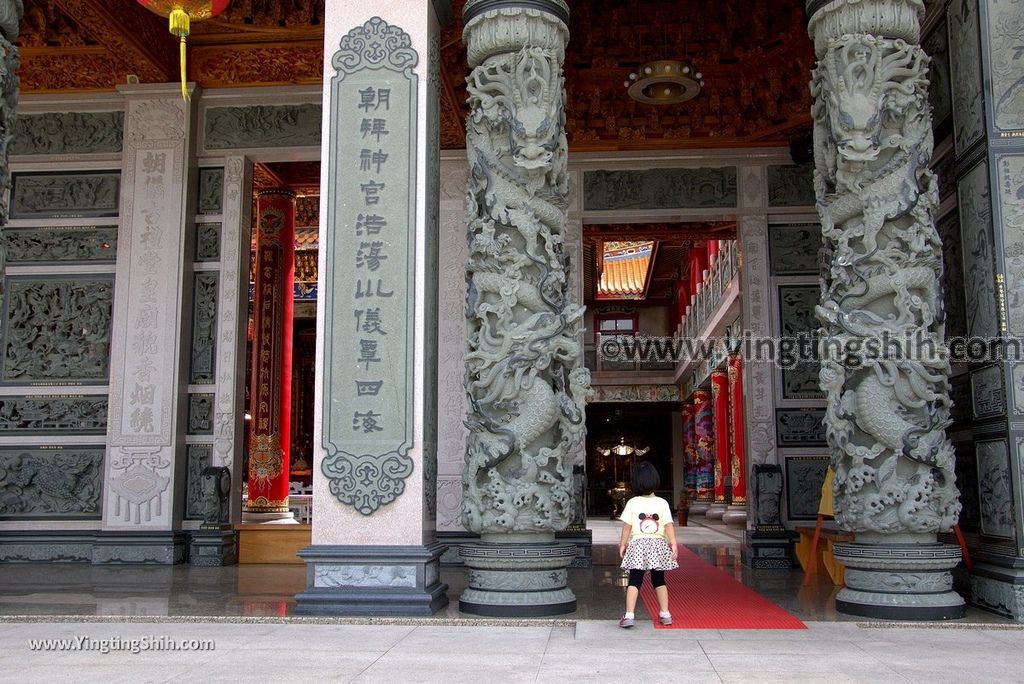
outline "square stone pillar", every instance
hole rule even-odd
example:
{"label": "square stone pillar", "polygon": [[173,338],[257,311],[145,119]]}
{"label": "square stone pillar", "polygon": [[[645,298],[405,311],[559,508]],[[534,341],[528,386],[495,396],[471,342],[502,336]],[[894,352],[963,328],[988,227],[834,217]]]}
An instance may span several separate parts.
{"label": "square stone pillar", "polygon": [[328,2],[326,7],[320,270],[321,313],[318,321],[312,545],[299,553],[307,564],[307,590],[297,596],[299,614],[428,615],[447,604],[447,586],[439,581],[440,557],[445,547],[436,541],[437,421],[437,288],[439,189],[439,27],[448,3],[402,0],[368,6],[364,3]]}
{"label": "square stone pillar", "polygon": [[120,216],[110,369],[110,403],[104,476],[102,530],[95,547],[93,562],[176,563],[185,559],[185,538],[180,532],[185,484],[184,466],[185,372],[190,309],[185,308],[190,299],[187,222],[193,211],[188,208],[188,189],[191,185],[192,106],[183,100],[178,86],[163,84],[120,87],[121,94],[126,97]]}

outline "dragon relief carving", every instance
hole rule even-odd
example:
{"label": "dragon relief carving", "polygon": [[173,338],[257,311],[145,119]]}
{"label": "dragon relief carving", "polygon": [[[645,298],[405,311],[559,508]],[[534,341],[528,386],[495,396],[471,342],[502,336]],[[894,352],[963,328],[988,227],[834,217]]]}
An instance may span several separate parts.
{"label": "dragon relief carving", "polygon": [[[833,38],[813,77],[817,197],[828,261],[822,273],[822,302],[815,310],[822,325],[820,384],[827,395],[826,434],[833,453],[835,516],[844,529],[883,533],[932,533],[949,530],[958,518],[960,507],[954,472],[954,451],[944,432],[950,422],[949,363],[943,352],[942,250],[931,213],[937,204],[936,181],[928,168],[933,142],[927,93],[929,60],[920,47],[901,40],[858,34]],[[924,353],[895,356],[849,353],[883,337],[917,340]]]}
{"label": "dragon relief carving", "polygon": [[467,202],[469,220],[466,315],[468,348],[465,382],[470,404],[462,521],[473,532],[498,533],[564,529],[573,517],[572,449],[584,438],[584,407],[590,384],[589,371],[579,364],[581,351],[577,335],[584,308],[569,302],[567,278],[569,271],[564,245],[568,184],[563,81],[558,56],[549,49],[527,47],[517,52],[493,55],[474,69],[468,80],[471,114],[466,124],[470,167]]}

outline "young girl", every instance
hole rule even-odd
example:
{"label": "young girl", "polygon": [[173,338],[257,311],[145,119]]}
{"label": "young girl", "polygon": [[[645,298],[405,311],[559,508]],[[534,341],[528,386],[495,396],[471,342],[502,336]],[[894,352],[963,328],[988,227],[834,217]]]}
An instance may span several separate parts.
{"label": "young girl", "polygon": [[639,591],[646,571],[650,571],[659,605],[659,623],[667,625],[672,624],[672,618],[668,608],[668,590],[665,585],[664,571],[678,568],[677,557],[678,551],[669,504],[663,499],[654,495],[654,491],[660,486],[660,479],[656,469],[651,463],[644,461],[637,464],[633,472],[632,487],[636,495],[628,501],[620,517],[624,523],[620,543],[621,568],[629,570],[629,583],[626,594],[625,612],[619,623],[620,628],[634,627],[634,611]]}

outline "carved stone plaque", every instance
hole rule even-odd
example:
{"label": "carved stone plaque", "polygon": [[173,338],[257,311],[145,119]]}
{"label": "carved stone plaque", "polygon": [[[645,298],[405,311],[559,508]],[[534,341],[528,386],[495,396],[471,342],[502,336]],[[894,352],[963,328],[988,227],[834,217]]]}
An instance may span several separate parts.
{"label": "carved stone plaque", "polygon": [[813,180],[814,163],[797,165],[769,166],[767,172],[769,199],[769,207],[814,207],[816,202]]}
{"label": "carved stone plaque", "polygon": [[584,201],[586,210],[654,209],[720,207],[735,207],[737,203],[737,174],[735,166],[709,168],[681,169],[661,169],[641,171],[593,171],[584,173]]}
{"label": "carved stone plaque", "polygon": [[826,456],[786,457],[787,509],[789,518],[795,520],[811,520],[816,519],[821,497],[821,490],[826,474],[830,459]]}
{"label": "carved stone plaque", "polygon": [[118,212],[120,172],[103,172],[51,173],[18,173],[12,175],[11,206],[11,218],[67,218],[116,216]]}
{"label": "carved stone plaque", "polygon": [[824,422],[825,409],[798,408],[796,409],[776,409],[776,433],[779,447],[794,447],[823,446],[827,443]]}
{"label": "carved stone plaque", "polygon": [[770,255],[772,274],[777,276],[788,275],[817,275],[819,271],[819,255],[822,243],[820,224],[802,224],[802,225],[770,226],[769,232]]}
{"label": "carved stone plaque", "polygon": [[414,466],[407,453],[412,444],[413,407],[416,204],[417,76],[413,71],[419,59],[406,32],[376,17],[346,34],[332,60],[335,74],[330,83],[331,110],[328,209],[324,221],[325,274],[323,279],[324,345],[323,446],[327,453],[320,467],[337,499],[367,516],[401,495]]}
{"label": "carved stone plaque", "polygon": [[81,447],[65,448],[27,447],[0,449],[0,519],[51,518],[99,518],[99,514],[104,451],[102,447]]}

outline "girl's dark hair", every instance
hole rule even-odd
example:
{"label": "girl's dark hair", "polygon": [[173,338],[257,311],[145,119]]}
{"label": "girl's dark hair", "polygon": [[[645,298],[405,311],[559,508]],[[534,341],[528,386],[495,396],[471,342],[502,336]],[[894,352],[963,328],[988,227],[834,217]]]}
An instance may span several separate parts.
{"label": "girl's dark hair", "polygon": [[656,468],[649,461],[641,461],[634,467],[632,475],[632,487],[635,495],[647,495],[652,493],[660,487],[660,477]]}

